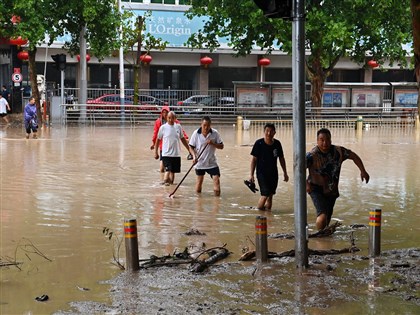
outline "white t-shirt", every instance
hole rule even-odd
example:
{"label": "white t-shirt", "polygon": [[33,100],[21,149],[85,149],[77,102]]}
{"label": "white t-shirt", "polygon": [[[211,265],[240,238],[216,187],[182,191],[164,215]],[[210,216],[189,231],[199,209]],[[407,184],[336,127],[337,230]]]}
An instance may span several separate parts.
{"label": "white t-shirt", "polygon": [[6,113],[7,113],[7,107],[8,103],[6,99],[2,97],[0,100],[0,112],[1,114]]}
{"label": "white t-shirt", "polygon": [[205,149],[206,141],[210,139],[213,142],[217,144],[222,144],[223,142],[220,135],[216,129],[211,128],[206,138],[201,132],[201,127],[200,129],[195,130],[192,135],[189,142],[190,146],[194,147],[196,151],[197,157],[202,151],[202,153],[195,167],[197,169],[209,169],[214,168],[218,166],[217,159],[215,153],[216,149],[213,145],[208,145]]}
{"label": "white t-shirt", "polygon": [[182,130],[181,124],[168,125],[170,124],[166,123],[159,128],[158,135],[158,140],[163,141],[162,148],[162,157],[180,157],[181,155],[180,139],[184,137]]}

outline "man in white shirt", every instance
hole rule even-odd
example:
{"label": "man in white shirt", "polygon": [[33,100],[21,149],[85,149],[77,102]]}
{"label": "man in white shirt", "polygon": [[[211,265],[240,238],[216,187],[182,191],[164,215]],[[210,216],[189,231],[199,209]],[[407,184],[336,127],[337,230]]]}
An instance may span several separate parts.
{"label": "man in white shirt", "polygon": [[6,99],[0,94],[0,117],[1,117],[7,122],[5,123],[9,123],[9,120],[7,116],[7,113],[8,109],[10,112],[10,106]]}
{"label": "man in white shirt", "polygon": [[180,173],[181,163],[181,155],[180,140],[189,152],[190,148],[187,141],[184,136],[183,130],[180,124],[175,124],[176,116],[174,112],[170,111],[167,116],[167,123],[160,126],[158,134],[154,148],[155,150],[155,159],[159,159],[159,145],[160,141],[163,141],[162,150],[162,161],[164,165],[165,174],[164,175],[164,184],[168,186],[174,183],[175,173]]}
{"label": "man in white shirt", "polygon": [[195,164],[195,169],[197,177],[196,186],[196,192],[201,193],[205,173],[209,174],[213,180],[213,187],[215,196],[220,196],[220,170],[218,166],[215,153],[216,149],[223,149],[224,145],[220,135],[216,129],[211,128],[211,120],[209,116],[203,116],[201,123],[201,127],[194,131],[190,139],[189,145],[193,149],[193,162]]}

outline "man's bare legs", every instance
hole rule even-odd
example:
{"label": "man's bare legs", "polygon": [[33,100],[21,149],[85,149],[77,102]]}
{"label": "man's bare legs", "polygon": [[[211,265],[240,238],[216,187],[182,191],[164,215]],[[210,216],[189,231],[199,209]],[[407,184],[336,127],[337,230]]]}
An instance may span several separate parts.
{"label": "man's bare legs", "polygon": [[214,192],[215,196],[220,196],[221,191],[220,188],[220,176],[215,175],[215,176],[212,177],[213,181]]}
{"label": "man's bare legs", "polygon": [[273,195],[269,195],[271,196],[261,196],[258,203],[257,208],[260,210],[266,210],[270,211],[272,207],[272,203]]}
{"label": "man's bare legs", "polygon": [[166,171],[164,177],[164,184],[167,185],[173,184],[175,175],[173,172]]}
{"label": "man's bare legs", "polygon": [[201,193],[202,189],[203,179],[204,181],[204,175],[197,175],[196,187],[196,191],[197,193]]}

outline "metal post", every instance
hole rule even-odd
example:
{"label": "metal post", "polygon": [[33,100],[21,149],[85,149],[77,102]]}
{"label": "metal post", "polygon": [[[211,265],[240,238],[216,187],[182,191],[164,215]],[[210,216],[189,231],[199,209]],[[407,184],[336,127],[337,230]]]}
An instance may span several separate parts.
{"label": "metal post", "polygon": [[256,233],[256,255],[257,261],[262,262],[266,262],[268,259],[268,254],[267,233],[267,221],[266,217],[261,216],[257,216],[256,219],[255,227]]}
{"label": "metal post", "polygon": [[61,105],[65,103],[64,100],[64,83],[65,71],[63,70],[59,71],[61,72],[61,76],[60,85],[61,83],[60,90],[60,98],[61,102],[60,106]]}
{"label": "metal post", "polygon": [[306,234],[307,224],[306,184],[306,139],[305,130],[306,126],[305,117],[305,49],[304,8],[305,0],[295,0],[293,4],[292,45],[292,57],[293,61],[292,65],[293,89],[293,121],[294,155],[294,187],[295,191],[294,198],[295,230],[296,239],[295,242],[295,254],[296,266],[299,268],[308,267],[308,247]]}
{"label": "metal post", "polygon": [[[124,66],[124,53],[123,46],[122,43],[120,47],[119,50],[119,76],[120,94],[121,116],[121,122],[123,123],[125,119],[125,87]],[[121,24],[119,31],[119,38],[122,42],[123,38],[123,28]],[[123,10],[121,4],[121,0],[118,0],[118,7],[121,14]]]}
{"label": "metal post", "polygon": [[369,256],[371,257],[375,257],[380,255],[380,243],[381,221],[381,209],[373,209],[375,210],[369,212]]}
{"label": "metal post", "polygon": [[126,252],[126,266],[127,264],[126,271],[136,271],[140,269],[139,264],[138,242],[137,235],[137,226],[136,219],[129,219],[124,221],[125,248]]}
{"label": "metal post", "polygon": [[242,130],[243,128],[243,117],[241,116],[237,116],[237,128],[238,130]]}
{"label": "metal post", "polygon": [[78,103],[81,104],[80,111],[80,118],[83,123],[86,119],[86,106],[84,106],[87,102],[87,66],[86,53],[87,45],[85,36],[86,32],[86,25],[84,25],[81,30],[79,39],[80,47],[80,64],[79,62],[80,68],[80,81],[79,85],[80,89],[78,100]]}

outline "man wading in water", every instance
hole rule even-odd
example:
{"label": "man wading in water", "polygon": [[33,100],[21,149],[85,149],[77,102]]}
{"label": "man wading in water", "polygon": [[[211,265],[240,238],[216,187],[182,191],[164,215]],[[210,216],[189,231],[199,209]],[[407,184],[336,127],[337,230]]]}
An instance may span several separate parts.
{"label": "man wading in water", "polygon": [[338,186],[342,162],[350,158],[360,170],[361,181],[369,182],[370,177],[366,170],[360,157],[355,153],[350,150],[340,146],[332,145],[331,138],[331,132],[324,128],[317,131],[317,146],[307,153],[306,160],[307,167],[309,170],[309,174],[306,185],[306,192],[310,195],[317,212],[316,226],[318,230],[322,230],[329,225],[333,212],[334,205],[336,200],[339,196]]}

